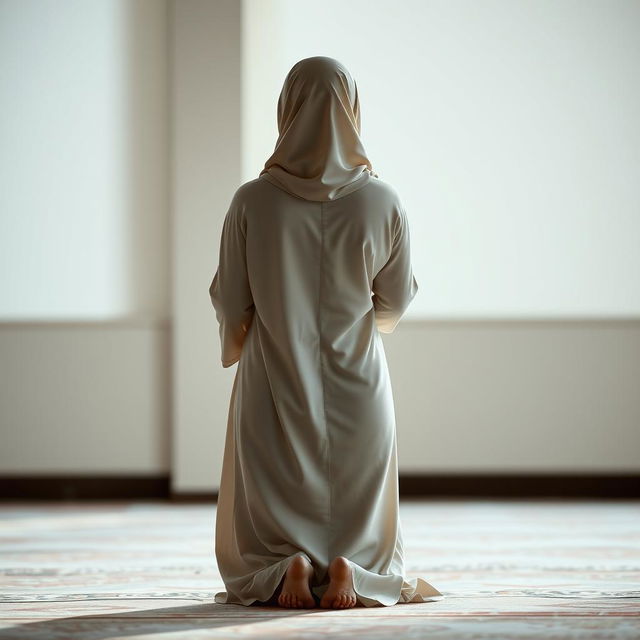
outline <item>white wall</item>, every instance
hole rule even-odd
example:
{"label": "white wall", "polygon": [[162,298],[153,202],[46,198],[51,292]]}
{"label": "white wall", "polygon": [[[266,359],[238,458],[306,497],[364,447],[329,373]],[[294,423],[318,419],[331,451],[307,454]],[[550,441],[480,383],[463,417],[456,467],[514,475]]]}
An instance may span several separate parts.
{"label": "white wall", "polygon": [[167,318],[169,309],[168,164],[167,5],[163,0],[4,0],[0,5],[0,139],[0,319],[52,319]]}
{"label": "white wall", "polygon": [[244,179],[255,177],[272,151],[277,136],[276,103],[286,73],[297,60],[312,55],[330,55],[343,61],[355,76],[360,92],[364,143],[376,171],[398,188],[410,216],[417,281],[422,285],[406,317],[410,318],[459,317],[622,317],[640,315],[640,85],[636,78],[640,67],[640,3],[635,0],[600,1],[594,0],[420,0],[352,2],[299,0],[246,0],[244,49],[245,95]]}
{"label": "white wall", "polygon": [[170,370],[169,309],[170,279],[169,223],[169,162],[168,37],[167,4],[164,0],[3,0],[0,4],[0,396],[0,473],[32,475],[42,473],[130,474],[155,475],[169,471]]}
{"label": "white wall", "polygon": [[286,73],[295,60],[317,53],[339,57],[354,71],[362,96],[364,139],[377,171],[400,190],[410,215],[419,295],[395,333],[384,337],[396,401],[401,471],[638,470],[640,397],[635,390],[640,356],[638,217],[638,92],[630,71],[638,66],[638,46],[630,31],[637,22],[638,3],[467,2],[339,3],[287,3],[282,1],[132,0],[5,1],[0,3],[0,84],[2,145],[0,149],[0,473],[172,473],[175,492],[213,491],[219,479],[233,369],[219,365],[218,328],[207,290],[216,267],[222,221],[236,186],[257,175],[276,140],[276,101]]}

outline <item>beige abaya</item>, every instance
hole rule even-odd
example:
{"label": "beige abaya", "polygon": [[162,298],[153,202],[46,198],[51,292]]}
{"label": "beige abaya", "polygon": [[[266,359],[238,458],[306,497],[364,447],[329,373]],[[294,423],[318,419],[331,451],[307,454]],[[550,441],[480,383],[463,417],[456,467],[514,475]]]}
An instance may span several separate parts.
{"label": "beige abaya", "polygon": [[216,593],[215,602],[246,605],[269,601],[294,556],[301,554],[313,564],[312,594],[320,598],[329,585],[328,565],[337,554],[347,557],[353,569],[354,590],[361,605],[374,606],[442,599],[443,595],[424,579],[405,577],[403,540],[399,511],[395,413],[389,373],[381,334],[392,332],[419,288],[411,268],[409,222],[397,192],[373,172],[360,139],[360,113],[356,82],[337,60],[321,56],[300,60],[287,75],[278,104],[279,141],[259,177],[238,187],[224,219],[218,267],[209,290],[218,321],[223,368],[238,363],[232,387],[215,526],[215,555],[227,591]]}

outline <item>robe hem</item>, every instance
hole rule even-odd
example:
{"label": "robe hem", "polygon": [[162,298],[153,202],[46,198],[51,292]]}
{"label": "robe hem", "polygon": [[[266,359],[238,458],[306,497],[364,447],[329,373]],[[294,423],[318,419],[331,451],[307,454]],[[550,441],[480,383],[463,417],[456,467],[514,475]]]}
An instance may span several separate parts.
{"label": "robe hem", "polygon": [[[444,594],[422,578],[412,578],[408,579],[398,574],[376,574],[365,569],[353,561],[349,560],[353,570],[353,585],[358,603],[364,607],[393,606],[397,604],[414,604],[439,601],[445,599]],[[214,601],[220,604],[236,604],[244,606],[250,606],[257,602],[263,603],[263,606],[280,606],[275,603],[271,605],[275,591],[285,573],[291,559],[301,553],[297,553],[267,568],[273,579],[277,578],[270,597],[265,600],[258,597],[242,598],[224,591],[215,594]],[[311,591],[314,598],[320,600],[330,585],[326,584],[312,586]],[[395,588],[389,590],[383,582],[395,582]],[[274,571],[276,565],[280,566]]]}

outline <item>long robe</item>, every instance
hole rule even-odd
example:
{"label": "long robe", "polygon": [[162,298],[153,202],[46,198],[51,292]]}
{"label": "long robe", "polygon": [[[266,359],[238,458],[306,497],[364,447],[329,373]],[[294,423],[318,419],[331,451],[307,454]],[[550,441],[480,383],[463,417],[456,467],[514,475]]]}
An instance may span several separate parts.
{"label": "long robe", "polygon": [[333,201],[317,202],[300,198],[278,187],[267,173],[238,187],[225,217],[220,244],[219,264],[209,290],[219,325],[222,367],[238,364],[232,387],[215,524],[215,556],[227,591],[216,593],[215,602],[247,605],[269,601],[293,557],[302,553],[313,565],[312,592],[319,599],[329,585],[328,565],[337,554],[347,557],[353,569],[354,590],[361,605],[375,606],[443,599],[443,595],[423,578],[407,578],[404,573],[404,552],[399,507],[395,412],[389,373],[381,333],[392,332],[419,288],[411,268],[409,227],[406,213],[395,190],[380,178],[372,178],[363,187]]}

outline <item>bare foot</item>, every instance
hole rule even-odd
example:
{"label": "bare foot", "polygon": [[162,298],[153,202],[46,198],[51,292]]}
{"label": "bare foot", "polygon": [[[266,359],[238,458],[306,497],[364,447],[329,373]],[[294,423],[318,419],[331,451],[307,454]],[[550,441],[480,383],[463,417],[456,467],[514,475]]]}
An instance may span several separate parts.
{"label": "bare foot", "polygon": [[356,606],[356,595],[353,586],[353,574],[352,569],[347,559],[342,556],[337,556],[330,564],[328,570],[330,578],[330,583],[320,602],[320,607],[325,608],[350,608]]}
{"label": "bare foot", "polygon": [[278,597],[278,603],[280,607],[295,608],[315,608],[315,601],[310,590],[309,581],[313,573],[313,568],[305,556],[298,555],[291,561],[287,570],[281,592]]}

